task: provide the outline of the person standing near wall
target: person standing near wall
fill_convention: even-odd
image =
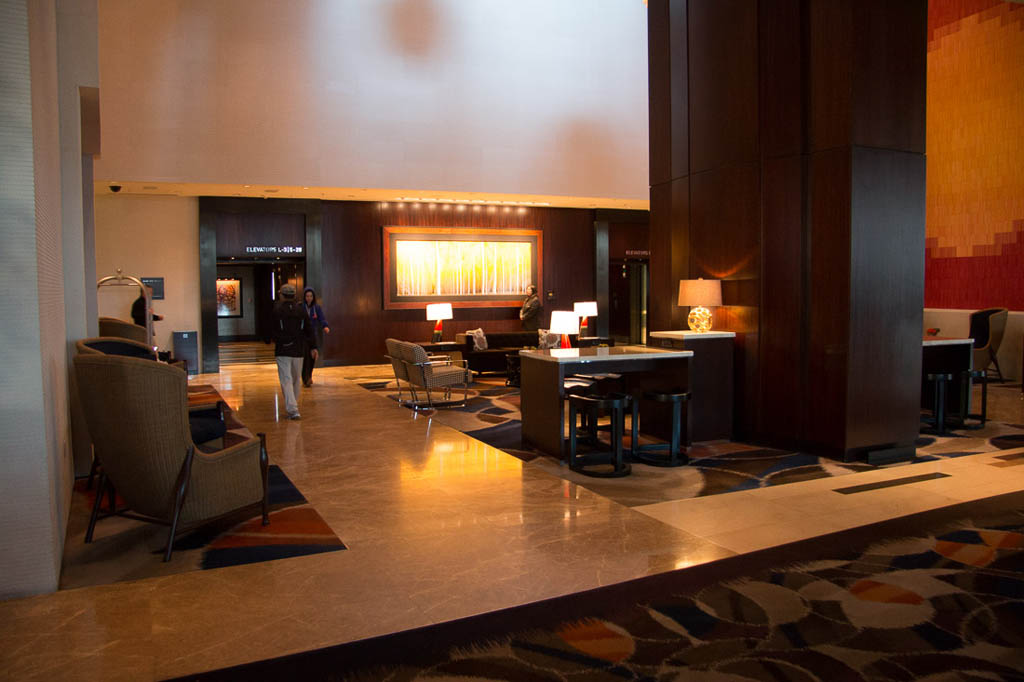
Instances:
[[[530,331],[535,331],[539,329],[541,306],[540,300],[537,295],[537,287],[534,285],[529,285],[526,289],[527,297],[524,301],[520,313],[520,317],[523,330]]]
[[[131,315],[133,322],[137,325],[144,327],[146,326],[146,296],[140,293],[139,297],[133,302],[131,310]],[[162,316],[152,312],[152,305],[149,306],[152,313],[152,318],[153,322],[163,320]],[[153,292],[152,287],[146,286],[150,301],[152,301],[152,296]]]
[[[298,401],[303,360],[308,348],[314,361],[318,355],[316,338],[304,307],[295,300],[296,288],[291,284],[286,284],[281,287],[279,300],[274,309],[274,324],[275,358],[277,362],[280,385],[285,398],[285,408],[290,419],[299,419]]]
[[[315,292],[312,287],[305,287],[304,292],[304,300],[303,307],[307,314],[313,331],[316,337],[316,348],[321,350],[324,346],[324,335],[330,333],[329,325],[321,307],[317,302]],[[305,387],[312,386],[312,374],[316,359],[316,355],[312,354],[311,349],[306,352],[302,367],[302,380]]]

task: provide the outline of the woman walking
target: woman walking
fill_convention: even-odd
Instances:
[[[317,348],[324,349],[324,335],[330,333],[329,325],[321,307],[317,302],[314,289],[307,286],[304,290],[304,301],[303,306],[310,321],[312,329],[316,337]],[[303,386],[308,387],[312,386],[312,374],[317,356],[307,351],[303,362],[302,373]]]

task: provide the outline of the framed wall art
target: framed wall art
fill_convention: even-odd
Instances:
[[[216,284],[217,318],[239,318],[243,316],[243,309],[242,282],[240,278],[218,278]]]
[[[517,229],[398,227],[385,226],[383,230],[384,294],[384,309],[421,308],[431,302],[449,302],[455,307],[517,307],[521,305],[526,287],[532,283],[542,290],[542,231]]]

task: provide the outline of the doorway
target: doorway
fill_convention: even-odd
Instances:
[[[644,259],[614,259],[610,261],[609,276],[609,334],[617,344],[645,344],[647,336],[647,317],[649,290],[649,268],[648,261]]]
[[[220,364],[269,363],[274,361],[273,344],[273,310],[279,288],[286,283],[293,284],[300,296],[305,280],[305,259],[279,259],[270,260],[249,260],[233,259],[217,262],[218,303],[217,336]],[[232,305],[234,291],[240,298],[240,302]]]

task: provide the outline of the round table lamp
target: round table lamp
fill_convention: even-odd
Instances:
[[[688,316],[688,325],[693,332],[709,332],[712,327],[712,318],[711,313],[706,306],[722,306],[721,280],[707,280],[701,278],[694,280],[679,280],[678,306],[690,306],[691,310]]]

